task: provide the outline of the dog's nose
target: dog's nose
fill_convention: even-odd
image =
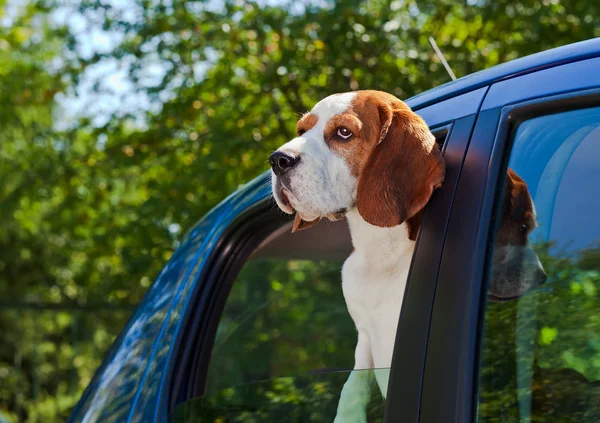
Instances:
[[[300,157],[291,155],[280,151],[276,151],[270,156],[269,161],[274,173],[279,176],[283,175],[285,173],[296,165],[299,161]]]

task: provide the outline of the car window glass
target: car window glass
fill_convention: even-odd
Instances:
[[[340,273],[343,261],[269,258],[260,258],[246,263],[233,284],[220,320],[208,369],[205,395],[183,403],[175,408],[171,414],[172,421],[283,421],[330,422],[335,419],[341,392],[350,377],[369,378],[372,389],[361,397],[367,398],[363,409],[371,422],[382,422],[385,403],[377,386],[376,378],[388,380],[389,369],[369,369],[353,371],[357,333],[346,307],[341,288]]]
[[[306,374],[294,377],[284,377],[232,387],[221,391],[208,394],[201,398],[195,399],[176,407],[171,417],[172,423],[185,422],[284,422],[331,423],[335,419],[340,391],[351,374],[368,374],[374,378],[380,376],[389,376],[389,369],[368,369],[361,370]],[[373,388],[370,400],[365,408],[367,422],[379,422],[383,420],[385,403],[379,392]]]
[[[600,224],[598,220],[600,213],[600,108],[596,107],[541,116],[522,122],[515,132],[507,173],[503,179],[497,207],[495,240],[490,246],[489,269],[486,282],[487,296],[479,357],[477,421],[485,422],[600,422]]]
[[[346,308],[341,288],[340,277],[341,261],[328,261],[263,259],[248,262],[237,277],[230,292],[218,328],[209,366],[206,390],[212,392],[226,388],[279,377],[300,375],[306,372],[346,370],[352,369],[356,331]]]

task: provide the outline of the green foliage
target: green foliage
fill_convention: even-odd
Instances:
[[[504,303],[487,303],[483,334],[483,344],[480,358],[479,401],[479,421],[488,422],[521,421],[530,417],[532,422],[588,422],[597,421],[597,402],[600,395],[600,300],[596,290],[600,284],[600,260],[593,261],[589,258],[599,258],[600,246],[587,249],[575,255],[549,254],[550,245],[544,245],[537,248],[549,281],[545,286],[516,301]],[[521,400],[530,405],[530,410],[519,409]]]
[[[290,421],[331,422],[335,416],[341,391],[354,365],[354,353],[357,337],[356,329],[348,313],[342,293],[340,281],[341,262],[270,259],[248,262],[241,271],[230,291],[219,325],[208,371],[206,396],[183,405],[173,412],[173,421],[218,421],[239,422]],[[372,376],[372,394],[368,409],[369,421],[382,421],[385,403]],[[360,370],[372,374],[379,372],[388,376],[389,369]]]
[[[341,391],[351,371],[304,375],[295,377],[286,377],[234,387],[193,400],[179,406],[174,411],[172,417],[173,422],[211,422],[252,423],[288,421],[293,422],[328,423],[334,420]],[[368,373],[373,381],[370,400],[367,406],[367,422],[383,422],[385,403],[374,381],[375,374],[389,376],[389,369],[357,370],[352,372]]]
[[[340,277],[341,262],[268,260],[250,262],[242,269],[231,290],[219,325],[208,373],[207,391],[213,392],[229,387],[287,376],[293,376],[317,370],[347,370],[353,368],[354,349],[357,339],[356,330],[347,311],[341,288]]]
[[[266,169],[268,153],[293,135],[295,118],[328,93],[363,88],[383,89],[405,98],[449,80],[426,40],[434,36],[458,76],[541,50],[600,35],[596,20],[600,7],[598,1],[478,1],[471,5],[452,1],[401,2],[340,0],[301,4],[228,1],[216,6],[211,2],[130,0],[123,9],[94,0],[65,3],[46,0],[26,2],[0,0],[0,293],[2,300],[0,331],[5,337],[0,349],[0,411],[19,421],[63,421],[132,309],[175,248],[182,229],[189,227],[227,193]],[[132,88],[123,100],[101,69],[111,63],[120,66]],[[90,41],[93,30],[113,41],[104,44]],[[548,348],[562,346],[563,333],[560,329]],[[85,100],[86,108],[73,112],[73,99]],[[592,293],[589,283],[580,280],[581,296]],[[96,105],[106,106],[117,100],[117,105],[102,114]],[[276,279],[285,291],[286,280]]]

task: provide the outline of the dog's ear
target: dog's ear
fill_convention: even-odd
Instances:
[[[372,151],[359,177],[357,192],[357,208],[363,219],[373,225],[381,227],[390,227],[398,225],[412,217],[425,206],[432,194],[443,182],[445,174],[445,166],[439,149],[425,122],[401,101],[391,104],[382,103],[378,106],[381,125],[379,142]]]

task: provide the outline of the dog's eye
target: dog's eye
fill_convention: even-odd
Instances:
[[[528,228],[528,225],[524,224],[522,224],[519,229],[520,231],[520,232],[524,233],[527,232]]]
[[[303,129],[298,129],[297,132],[298,136],[299,136],[303,135],[306,131]]]
[[[345,140],[347,140],[352,137],[353,133],[347,128],[343,127],[339,127],[337,131],[337,135],[341,138]]]

